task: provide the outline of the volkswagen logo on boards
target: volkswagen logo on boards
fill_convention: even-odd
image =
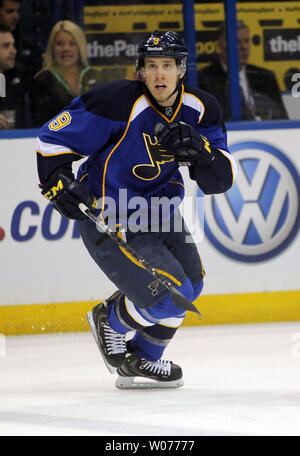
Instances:
[[[229,148],[239,165],[239,174],[236,182],[232,188],[224,194],[208,196],[205,205],[205,232],[208,238],[215,247],[226,256],[239,261],[248,262],[257,262],[267,260],[281,253],[291,242],[299,231],[299,224],[300,214],[299,210],[300,190],[299,175],[293,164],[280,150],[268,144],[255,141],[238,142]]]

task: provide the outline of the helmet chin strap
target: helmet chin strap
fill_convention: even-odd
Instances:
[[[178,81],[176,86],[174,90],[167,99],[167,100],[173,96],[177,91],[178,93],[178,89],[179,91],[183,81],[183,78],[178,78]]]
[[[171,97],[177,92],[179,91],[183,82],[185,71],[185,66],[181,66],[184,65],[181,63],[179,67],[179,63],[177,66],[178,70],[178,79],[177,84],[174,90],[167,99],[167,100]],[[180,79],[180,76],[183,72],[183,75]]]

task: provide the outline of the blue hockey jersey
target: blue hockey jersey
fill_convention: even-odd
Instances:
[[[236,171],[236,165],[227,148],[226,133],[219,105],[213,96],[203,90],[181,86],[176,103],[171,111],[160,107],[145,93],[142,83],[138,81],[121,80],[101,85],[77,98],[56,117],[42,127],[39,134],[37,155],[39,176],[41,183],[45,182],[51,174],[59,169],[70,168],[73,161],[87,157],[78,170],[77,179],[85,183],[90,191],[97,199],[101,199],[100,208],[103,212],[107,199],[112,198],[119,205],[120,189],[126,189],[127,203],[137,196],[143,196],[149,203],[152,197],[183,198],[184,189],[182,177],[173,156],[159,144],[153,132],[156,122],[182,121],[189,124],[200,134],[208,139],[216,157],[210,166],[189,166],[190,176],[198,185],[205,194],[224,192],[231,187]]]

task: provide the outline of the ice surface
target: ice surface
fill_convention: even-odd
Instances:
[[[107,371],[91,333],[6,337],[6,356],[0,357],[0,435],[53,435],[155,436],[250,435],[300,435],[300,322],[284,323],[180,328],[174,340],[167,349],[165,358],[170,359],[182,366],[184,373],[184,387],[174,390],[122,391],[114,387],[115,376]]]

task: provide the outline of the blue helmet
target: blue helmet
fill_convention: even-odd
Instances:
[[[137,74],[139,75],[141,67],[144,67],[144,59],[147,57],[165,57],[174,58],[177,64],[182,66],[181,72],[184,72],[186,68],[186,64],[188,53],[188,49],[185,44],[184,40],[177,32],[171,31],[163,32],[155,31],[145,37],[143,41],[138,47],[136,65]]]

